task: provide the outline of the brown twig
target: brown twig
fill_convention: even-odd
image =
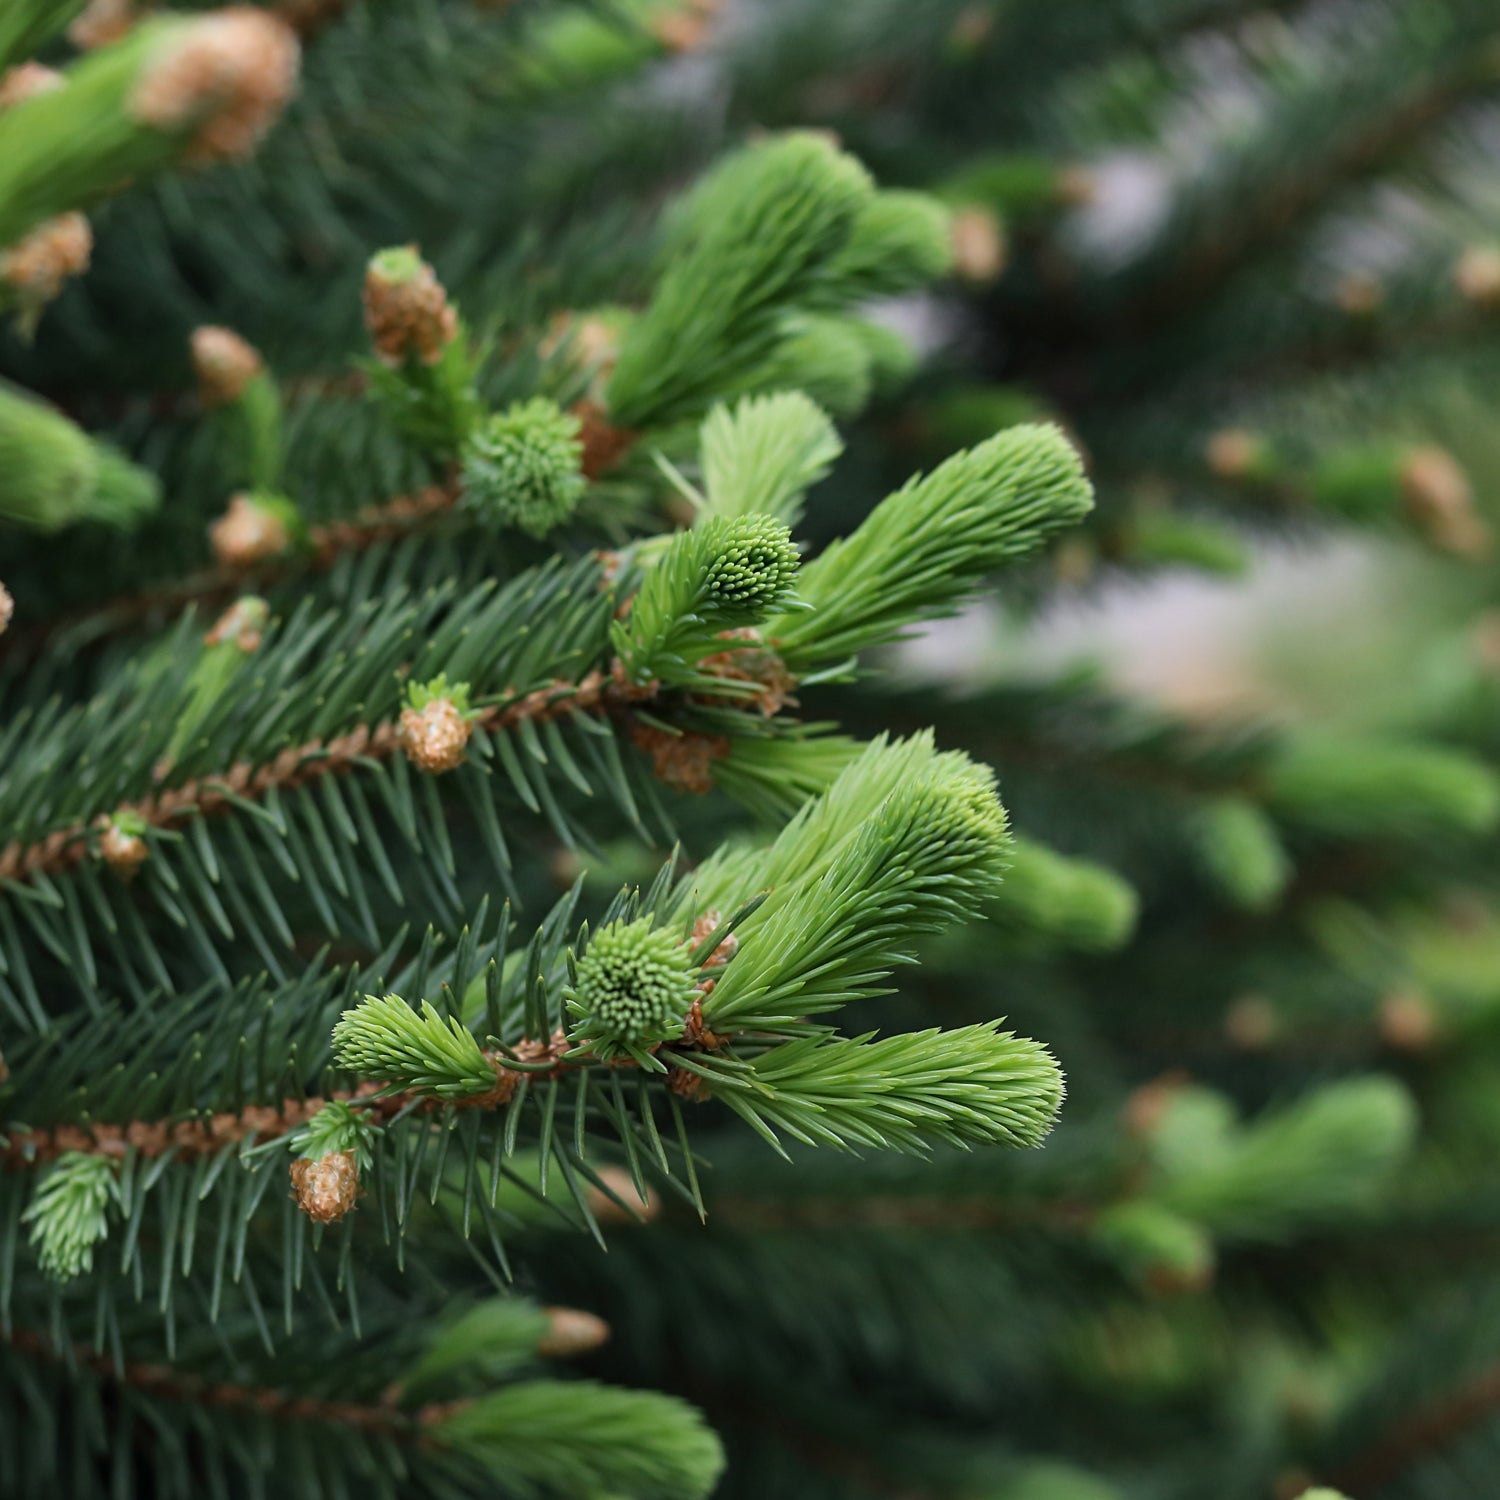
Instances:
[[[1490,1366],[1439,1402],[1386,1430],[1380,1439],[1337,1471],[1332,1481],[1338,1489],[1354,1494],[1375,1494],[1422,1455],[1442,1446],[1500,1408],[1500,1366]]]
[[[273,760],[256,767],[241,761],[224,774],[198,778],[123,806],[115,812],[132,815],[151,827],[163,827],[190,815],[211,815],[229,810],[236,800],[256,799],[273,790],[295,790],[331,774],[346,774],[357,761],[389,760],[401,745],[395,720],[384,720],[373,726],[359,725],[342,736],[283,749]],[[484,711],[476,722],[487,730],[504,730],[526,721],[541,723],[579,712],[611,712],[652,699],[658,688],[653,684],[642,686],[629,682],[617,668],[608,673],[595,669],[575,683],[560,680]],[[88,858],[90,825],[78,822],[30,844],[13,843],[0,851],[0,880],[18,880],[40,873],[51,875],[71,869]]]
[[[33,1330],[16,1329],[5,1338],[12,1348],[47,1362],[70,1362],[104,1379],[172,1401],[252,1412],[280,1420],[320,1422],[409,1442],[427,1441],[426,1434],[465,1403],[434,1404],[406,1411],[392,1402],[363,1403],[287,1393],[272,1387],[260,1387],[231,1382],[214,1382],[166,1365],[133,1361],[118,1364],[111,1356],[79,1343],[61,1352],[49,1337]]]

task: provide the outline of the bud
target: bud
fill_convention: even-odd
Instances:
[[[650,29],[660,43],[670,52],[684,54],[699,50],[704,44],[720,9],[719,0],[686,0],[685,4],[671,4],[649,21]]]
[[[66,280],[88,269],[94,240],[89,224],[81,213],[69,212],[43,222],[9,248],[0,252],[0,279],[15,291],[23,308],[34,312],[57,296]]]
[[[14,612],[14,599],[4,584],[0,581],[0,634],[3,634],[8,627]]]
[[[470,721],[450,698],[433,698],[420,708],[408,707],[401,712],[397,737],[411,764],[430,774],[440,774],[455,769],[464,763],[472,729]]]
[[[1500,246],[1473,246],[1464,250],[1454,265],[1453,276],[1455,287],[1461,297],[1472,304],[1487,310],[1500,310]]]
[[[954,272],[962,279],[977,283],[986,283],[996,280],[1006,268],[1008,250],[1004,229],[998,217],[990,209],[972,205],[955,210],[950,221],[950,239]]]
[[[443,673],[424,684],[409,684],[406,703],[398,725],[397,738],[412,764],[431,774],[441,774],[463,764],[475,714],[470,707],[468,683],[457,683],[450,687]]]
[[[292,529],[282,508],[268,503],[269,497],[241,493],[234,496],[224,515],[209,526],[210,543],[217,562],[227,568],[241,568],[285,553],[292,545]]]
[[[264,372],[265,366],[258,352],[234,331],[224,327],[205,325],[195,329],[191,337],[192,360],[203,406],[211,408],[239,402],[250,382]]]
[[[435,364],[458,333],[457,316],[431,266],[421,259],[415,245],[384,250],[373,257],[368,265],[363,292],[366,325],[382,362],[394,367],[413,357],[427,364]]]
[[[737,935],[730,933],[717,943],[712,953],[699,959],[695,951],[720,927],[723,919],[720,911],[711,909],[698,916],[694,923],[689,943],[693,949],[696,962],[703,967],[720,966],[728,962],[737,950],[739,942]]]
[[[201,162],[246,157],[265,134],[296,86],[300,49],[290,26],[264,11],[245,6],[232,6],[202,17],[187,26],[144,68],[130,98],[130,114],[139,122],[167,132],[193,131],[184,160]]]
[[[66,34],[69,41],[80,50],[91,50],[106,46],[123,38],[141,18],[136,0],[90,0],[83,11],[68,26]]]
[[[149,855],[149,848],[143,836],[146,824],[138,814],[123,812],[100,820],[99,855],[117,875],[126,880],[132,879]]]
[[[1205,447],[1205,458],[1210,471],[1217,477],[1227,480],[1241,480],[1253,477],[1265,467],[1270,453],[1265,440],[1259,435],[1244,429],[1228,428],[1216,432],[1210,436]]]
[[[545,1357],[570,1357],[588,1352],[603,1345],[610,1337],[610,1328],[603,1319],[587,1311],[567,1307],[547,1306],[542,1309],[548,1320],[549,1328],[536,1345],[536,1352]]]
[[[1065,207],[1075,208],[1087,206],[1093,202],[1098,192],[1098,184],[1094,172],[1082,165],[1074,165],[1065,168],[1058,173],[1055,190],[1057,201]]]
[[[1462,557],[1485,556],[1490,546],[1490,532],[1477,514],[1472,488],[1465,472],[1446,450],[1429,444],[1409,449],[1401,462],[1399,477],[1402,499],[1407,515],[1433,544]]]
[[[589,1210],[601,1224],[625,1225],[655,1219],[661,1210],[660,1198],[649,1185],[645,1185],[643,1200],[630,1173],[619,1167],[603,1166],[595,1173],[603,1187],[591,1183],[585,1187],[585,1201]]]
[[[585,490],[579,419],[562,411],[549,398],[539,397],[512,405],[484,421],[471,436],[463,460],[463,506],[499,524],[513,526],[538,539],[570,517]]]
[[[219,618],[205,636],[205,645],[210,647],[231,641],[243,652],[247,654],[259,649],[269,617],[269,606],[265,600],[255,596],[244,596],[229,607]]]
[[[1271,1001],[1263,995],[1247,994],[1235,1000],[1225,1013],[1224,1028],[1226,1038],[1238,1050],[1250,1052],[1262,1050],[1273,1042],[1279,1029],[1279,1018]]]
[[[290,1164],[290,1174],[295,1198],[301,1210],[316,1222],[325,1224],[339,1221],[354,1208],[359,1194],[359,1169],[356,1150],[333,1151],[317,1159],[299,1159]]]
[[[62,86],[64,79],[60,72],[34,61],[26,61],[0,73],[0,110],[52,91]]]
[[[1334,289],[1334,301],[1341,310],[1352,317],[1369,317],[1379,311],[1384,302],[1384,287],[1378,278],[1370,272],[1356,271],[1345,276]]]
[[[1437,1037],[1438,1026],[1432,1005],[1425,995],[1411,991],[1395,991],[1385,996],[1379,1005],[1379,1032],[1385,1044],[1399,1051],[1418,1053],[1427,1050]]]
[[[568,1007],[576,1021],[570,1033],[572,1040],[590,1044],[605,1061],[623,1051],[647,1047],[681,1036],[696,991],[693,961],[675,934],[644,917],[631,922],[616,920],[597,929],[577,964],[575,985],[567,994]]]

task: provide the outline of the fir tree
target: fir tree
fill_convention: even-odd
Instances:
[[[0,387],[0,765],[0,1491],[33,1495],[930,1496],[966,1500],[1192,1497],[1485,1495],[1495,1431],[1491,1225],[1493,886],[1485,842],[1500,816],[1490,636],[1449,629],[1438,691],[1381,734],[1179,723],[1074,676],[953,696],[888,682],[880,649],[1000,586],[1027,603],[1110,572],[1244,566],[1246,527],[1385,529],[1449,558],[1470,614],[1485,600],[1479,472],[1489,317],[1500,296],[1483,149],[1500,21],[1482,0],[1253,9],[1229,2],[774,5],[720,28],[704,0],[486,6],[458,0],[304,3],[213,10],[15,0],[0,18],[0,276],[9,313]],[[1162,211],[1132,240],[1108,219],[1109,159],[1129,148],[1160,173]],[[874,304],[913,297],[962,331],[924,365]],[[1397,188],[1418,204],[1394,248],[1364,260]]]

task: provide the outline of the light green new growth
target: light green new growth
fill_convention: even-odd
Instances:
[[[843,450],[842,441],[828,416],[799,390],[743,398],[732,407],[721,403],[711,409],[700,431],[700,459],[706,504],[699,523],[715,516],[736,518],[758,513],[794,527],[800,518],[806,491],[824,477]]]
[[[685,229],[646,310],[627,331],[606,394],[612,420],[627,428],[657,425],[689,417],[710,397],[741,384],[768,359],[781,339],[781,316],[823,289],[828,269],[849,242],[857,218],[874,194],[868,175],[859,163],[811,134],[794,134],[749,147],[726,162],[696,191],[683,220]]]
[[[576,980],[566,995],[568,1009],[574,1019],[569,1038],[605,1060],[623,1054],[637,1056],[649,1046],[681,1036],[696,991],[697,965],[692,952],[675,931],[655,926],[648,917],[631,922],[615,921],[593,933],[577,965]]]
[[[483,421],[471,435],[463,455],[463,505],[496,524],[515,527],[538,539],[569,518],[585,491],[579,421],[544,396],[517,403]]]
[[[206,79],[170,80],[167,93],[152,93],[153,78],[170,74],[174,58],[217,22],[214,16],[173,16],[141,21],[120,41],[92,52],[67,68],[61,88],[36,94],[0,112],[0,248],[13,243],[42,221],[88,204],[177,161],[212,114],[226,104],[233,79],[208,75]],[[282,80],[256,78],[258,86],[275,88]],[[246,65],[264,68],[266,59],[246,56]],[[295,55],[288,39],[286,63],[293,66]],[[279,102],[272,94],[265,99],[268,112]]]
[[[497,1075],[473,1036],[456,1017],[442,1015],[430,1002],[424,1000],[418,1013],[398,994],[381,997],[367,996],[363,1004],[345,1011],[333,1031],[333,1049],[336,1066],[383,1085],[385,1092],[415,1091],[456,1099],[494,1089]]]
[[[1500,779],[1484,764],[1460,752],[1432,746],[1362,738],[1357,740],[1308,736],[1289,743],[1268,770],[1267,793],[1271,808],[1293,822],[1337,834],[1420,832],[1435,829],[1471,834],[1491,830],[1500,819]]]
[[[953,260],[948,211],[934,198],[912,191],[879,191],[858,216],[851,239],[832,267],[830,276],[847,301],[851,295],[859,300],[893,295],[926,285],[947,273]]]
[[[1418,1119],[1408,1090],[1390,1078],[1370,1076],[1331,1083],[1245,1126],[1236,1125],[1226,1102],[1208,1094],[1216,1125],[1205,1129],[1195,1100],[1208,1091],[1187,1088],[1167,1103],[1167,1116],[1157,1129],[1173,1143],[1167,1153],[1155,1152],[1164,1181],[1153,1195],[1158,1202],[1219,1234],[1245,1239],[1274,1238],[1302,1225],[1341,1220],[1372,1201],[1411,1148]]]
[[[459,713],[467,716],[473,714],[470,683],[464,682],[450,684],[445,674],[440,674],[424,683],[410,682],[406,685],[405,700],[409,708],[419,711],[435,701],[449,701]]]
[[[287,1138],[287,1143],[300,1159],[319,1160],[330,1154],[350,1151],[355,1152],[360,1168],[368,1168],[378,1127],[371,1119],[367,1111],[353,1107],[343,1100],[328,1100],[310,1119]]]
[[[758,390],[797,389],[835,416],[852,417],[865,408],[875,388],[879,358],[889,349],[871,340],[870,325],[857,318],[839,313],[797,312],[783,318],[776,348],[743,384]]]
[[[42,1271],[57,1280],[68,1280],[92,1269],[95,1248],[108,1236],[108,1204],[118,1199],[117,1164],[103,1155],[67,1151],[46,1172],[21,1220],[31,1224],[30,1239]]]
[[[915,622],[949,613],[977,589],[987,573],[1037,548],[1053,531],[1077,521],[1092,507],[1092,492],[1076,452],[1055,426],[1027,425],[1005,431],[972,449],[955,455],[926,477],[915,479],[882,502],[850,537],[835,542],[803,570],[800,593],[813,610],[803,618],[775,622],[771,629],[789,666],[796,670],[815,660],[837,659],[894,638]]]
[[[445,1324],[413,1367],[398,1382],[402,1401],[437,1399],[446,1392],[449,1382],[459,1383],[476,1376],[485,1384],[493,1384],[531,1361],[550,1324],[541,1308],[517,1296],[490,1297]]]
[[[767,899],[739,925],[737,955],[702,1004],[705,1018],[737,1028],[771,1028],[875,993],[893,966],[909,961],[916,934],[971,917],[999,888],[1011,845],[1005,812],[996,794],[993,772],[958,753],[936,754],[927,735],[894,745],[876,742],[765,851],[732,853],[709,863],[689,889],[697,909],[733,910],[768,887]]]
[[[1121,1268],[1148,1285],[1179,1287],[1202,1287],[1212,1275],[1216,1258],[1212,1236],[1200,1225],[1170,1209],[1147,1199],[1130,1199],[1102,1211],[1092,1226],[1092,1238]]]
[[[130,463],[115,450],[94,440],[60,413],[36,399],[0,383],[0,518],[49,533],[83,520],[95,520],[127,529],[160,503],[160,484],[153,474]]]
[[[693,678],[696,662],[705,655],[725,649],[722,632],[756,625],[769,614],[792,605],[800,558],[786,525],[770,516],[712,517],[701,525],[676,534],[647,575],[625,619],[613,623],[613,646],[630,680],[643,684],[655,678],[677,681]]]
[[[1200,811],[1197,828],[1198,850],[1204,868],[1224,895],[1241,908],[1262,911],[1277,900],[1292,873],[1292,865],[1272,822],[1255,803],[1240,797],[1215,798]]]
[[[936,1029],[884,1038],[805,1038],[777,1046],[755,1059],[749,1075],[729,1074],[715,1094],[774,1142],[777,1128],[808,1144],[850,1148],[870,1147],[922,1153],[936,1141],[962,1147],[983,1144],[1028,1147],[1039,1145],[1054,1124],[1064,1094],[1061,1071],[1043,1045],[1000,1030],[1000,1021],[943,1031]],[[706,1075],[712,1088],[715,1077],[711,1058]]]
[[[521,1493],[545,1492],[571,1496],[629,1496],[647,1500],[702,1500],[713,1490],[725,1463],[720,1443],[696,1409],[672,1397],[580,1381],[566,1384],[567,1401],[560,1401],[556,1382],[521,1382],[469,1402],[460,1403],[427,1431],[434,1441],[472,1455]]]
[[[1010,863],[990,910],[1024,937],[1058,941],[1082,950],[1110,950],[1126,942],[1134,929],[1139,905],[1134,889],[1110,869],[1086,860],[1070,858],[1033,841],[1017,838],[1011,846]]]
[[[60,33],[85,6],[88,0],[10,0],[0,13],[0,71],[31,56],[49,38]]]

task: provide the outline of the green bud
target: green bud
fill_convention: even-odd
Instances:
[[[701,535],[716,554],[706,570],[703,587],[716,616],[758,618],[773,609],[787,606],[801,559],[786,525],[769,516],[753,515],[708,522]]]
[[[570,1037],[606,1058],[679,1037],[696,993],[696,966],[690,950],[673,930],[655,927],[648,917],[631,922],[615,921],[594,933],[577,965],[576,983],[568,995],[568,1008],[576,1019]]]
[[[470,437],[463,459],[464,506],[496,524],[515,527],[538,539],[568,519],[587,487],[581,468],[582,452],[578,421],[544,396],[516,404],[484,421]]]
[[[131,526],[159,503],[160,487],[154,476],[132,464],[114,449],[97,442],[52,407],[13,389],[0,385],[0,517],[47,533],[84,520],[98,520],[124,529]]]

